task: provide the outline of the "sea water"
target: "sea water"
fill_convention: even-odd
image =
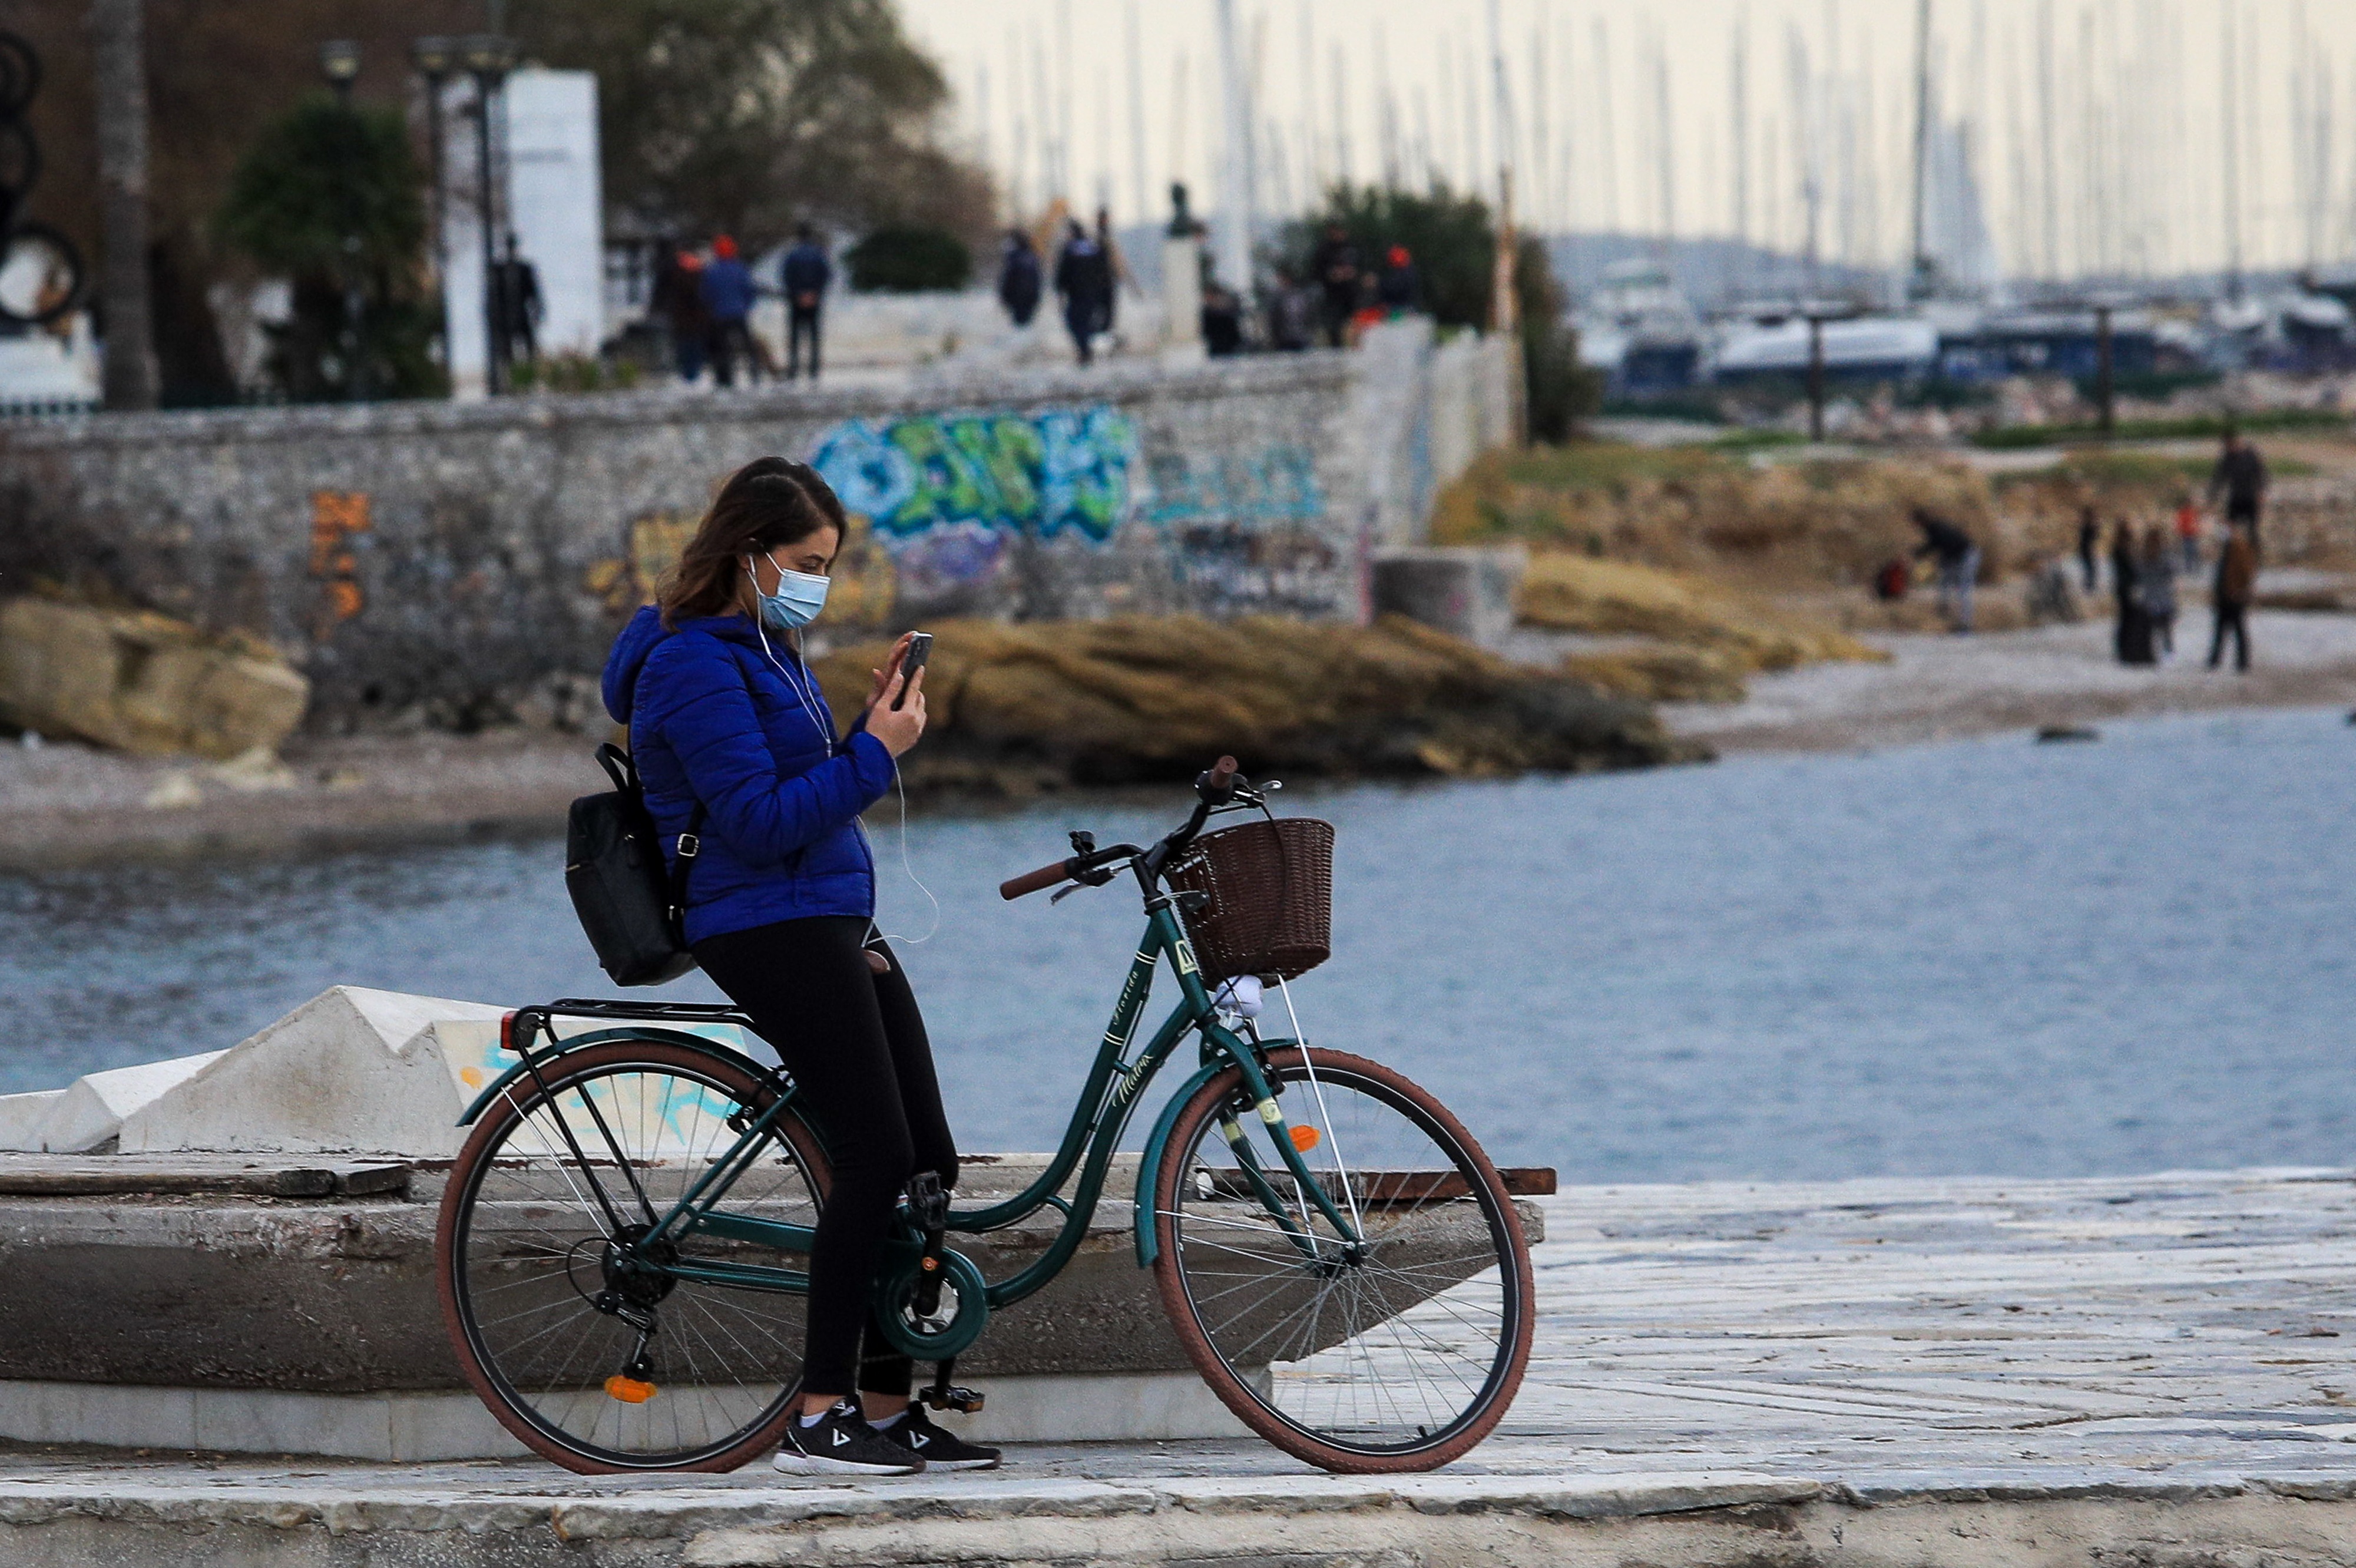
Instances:
[[[1712,766],[1609,776],[1283,791],[1280,807],[1338,825],[1333,960],[1291,988],[1310,1038],[1389,1062],[1440,1093],[1502,1162],[1550,1164],[1579,1181],[1974,1173],[2068,1175],[2197,1166],[2348,1163],[2356,1145],[2356,821],[2349,811],[2356,736],[2337,713],[2276,712],[2114,723],[2095,744],[2037,745],[2021,734],[1856,754],[1739,757]],[[132,864],[0,878],[0,1090],[59,1086],[79,1072],[226,1046],[338,982],[509,1004],[609,993],[576,929],[561,883],[561,843],[535,835],[215,864]],[[894,802],[873,813],[887,929],[926,939],[900,948],[930,1022],[954,1123],[968,1149],[1047,1148],[1059,1134],[1141,924],[1133,885],[1005,906],[995,883],[1061,854],[1067,827],[1142,842],[1178,819],[1186,796],[1076,797],[996,814],[924,812],[906,829],[909,861],[939,900],[939,918],[903,875]],[[700,976],[646,995],[712,998]]]

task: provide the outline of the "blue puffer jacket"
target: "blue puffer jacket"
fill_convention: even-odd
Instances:
[[[603,680],[604,703],[616,721],[626,725],[648,802],[669,855],[698,800],[708,812],[687,895],[686,934],[689,941],[788,919],[819,916],[873,916],[873,863],[855,819],[892,787],[894,763],[883,743],[859,726],[841,745],[832,744],[832,719],[815,681],[784,638],[772,636],[773,664],[747,615],[685,619],[669,632],[648,606],[626,627],[609,655]]]

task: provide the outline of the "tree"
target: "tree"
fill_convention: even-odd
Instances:
[[[419,171],[402,114],[391,109],[347,105],[318,95],[270,124],[237,166],[214,224],[219,240],[292,285],[292,319],[273,329],[272,373],[285,393],[298,402],[423,395],[440,389],[440,374],[430,355],[434,318],[423,296],[421,270],[426,229]]]
[[[530,58],[548,66],[593,70],[598,76],[607,199],[651,231],[731,232],[756,248],[785,239],[801,220],[865,231],[888,225],[926,225],[976,239],[990,231],[992,204],[987,177],[938,147],[934,130],[949,91],[939,69],[904,35],[890,0],[514,0],[509,23]]]
[[[1297,275],[1309,276],[1311,254],[1328,225],[1340,223],[1368,264],[1376,268],[1392,244],[1404,246],[1415,260],[1424,307],[1441,328],[1485,329],[1490,320],[1497,237],[1486,202],[1437,182],[1425,193],[1343,183],[1330,188],[1323,210],[1288,226],[1279,240]],[[1552,274],[1545,244],[1534,236],[1523,236],[1516,248],[1515,289],[1530,435],[1539,440],[1567,439],[1579,417],[1600,405],[1601,385],[1579,362],[1576,330],[1564,319],[1565,294]]]
[[[845,254],[852,290],[863,292],[908,292],[962,289],[971,278],[971,252],[958,236],[937,227],[893,225],[872,231]]]

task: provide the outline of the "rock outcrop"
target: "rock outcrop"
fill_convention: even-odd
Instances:
[[[926,687],[931,727],[907,770],[911,786],[994,793],[1189,777],[1222,752],[1237,755],[1249,771],[1333,776],[1499,775],[1529,770],[1584,771],[1700,759],[1707,752],[1668,735],[1647,706],[1567,677],[1526,669],[1402,618],[1385,617],[1367,628],[1253,617],[1222,623],[1181,617],[1008,625],[974,621],[939,623]],[[844,714],[857,711],[885,644],[840,648],[818,662],[830,702]]]
[[[273,750],[303,719],[310,683],[262,646],[210,637],[185,623],[152,613],[106,610],[33,597],[18,597],[0,606],[0,715],[24,729],[74,736],[139,754],[188,753],[221,760]]]

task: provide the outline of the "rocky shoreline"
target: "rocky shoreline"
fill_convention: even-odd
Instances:
[[[1326,778],[1493,776],[1535,770],[1589,771],[1708,758],[1708,743],[1670,735],[1652,707],[1557,673],[1515,663],[1412,623],[1387,618],[1368,628],[1262,618],[1230,622],[1137,618],[1083,623],[942,623],[929,685],[933,727],[906,770],[911,799],[948,805],[1017,800],[1058,791],[1187,778],[1221,752],[1234,752],[1252,772]],[[607,728],[595,723],[567,728],[510,724],[466,735],[432,729],[292,737],[275,763],[147,757],[64,741],[0,743],[0,865],[26,868],[134,854],[246,854],[295,845],[457,832],[558,830],[573,798],[608,787],[592,757]],[[840,647],[818,664],[838,713],[855,711],[880,648]]]

